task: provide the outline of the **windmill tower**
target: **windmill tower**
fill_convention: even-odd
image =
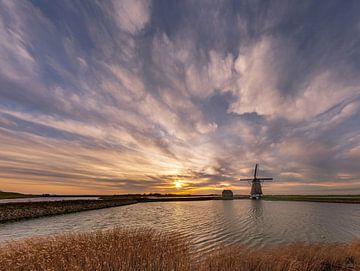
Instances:
[[[263,194],[262,191],[261,183],[265,181],[270,181],[274,179],[272,178],[261,178],[257,177],[257,173],[258,165],[257,163],[255,166],[254,175],[255,176],[251,179],[240,179],[240,181],[246,181],[250,183],[251,183],[251,187],[250,198],[253,199],[259,199],[262,195]]]

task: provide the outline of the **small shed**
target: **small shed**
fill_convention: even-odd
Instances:
[[[231,200],[233,199],[233,192],[230,190],[223,190],[222,195],[222,199]]]

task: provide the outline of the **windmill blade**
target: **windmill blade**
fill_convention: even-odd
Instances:
[[[268,180],[269,181],[273,180],[273,178],[258,178],[258,180],[263,181]]]
[[[241,179],[238,181],[248,181],[246,182],[251,181],[254,179]]]
[[[254,173],[254,178],[256,178],[257,174],[258,163],[257,165],[256,163]]]

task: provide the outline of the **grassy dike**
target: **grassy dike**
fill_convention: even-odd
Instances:
[[[360,202],[360,195],[265,195],[261,198],[264,200],[277,201],[300,201],[315,202],[336,203],[340,203],[359,204]]]
[[[127,199],[125,200],[69,200],[61,201],[39,202],[10,203],[0,204],[0,223],[5,222],[14,221],[22,219],[27,219],[53,215],[58,215],[83,211],[99,209],[120,206],[132,204],[138,202],[134,200]]]
[[[29,198],[34,196],[32,195],[23,194],[19,193],[13,192],[8,192],[0,191],[0,199],[8,199],[25,198]]]
[[[116,270],[120,271],[140,270],[165,271],[169,270],[188,271],[192,270],[205,271],[215,270],[220,271],[230,270],[255,271],[303,271],[360,270],[360,241],[350,244],[317,244],[313,245],[297,244],[271,248],[251,249],[244,247],[219,247],[211,253],[203,255],[196,254],[190,240],[175,234],[160,233],[146,229],[134,230],[115,229],[90,233],[65,234],[46,238],[39,238],[9,243],[0,247],[0,271],[11,271],[44,270],[63,271],[67,270],[71,271],[90,270],[105,271]]]

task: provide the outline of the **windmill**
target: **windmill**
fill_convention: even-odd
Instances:
[[[272,178],[261,178],[257,177],[257,173],[258,165],[257,163],[255,166],[254,175],[255,176],[251,179],[240,179],[240,181],[246,181],[250,183],[251,183],[251,189],[250,198],[253,199],[259,199],[262,195],[263,194],[262,192],[261,183],[265,181],[270,181],[274,179]]]

